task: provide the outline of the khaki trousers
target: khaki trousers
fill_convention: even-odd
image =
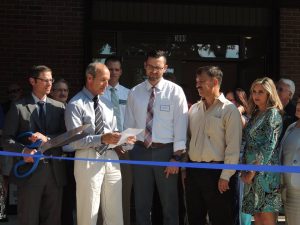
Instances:
[[[96,225],[98,216],[98,212],[100,204],[101,203],[102,212],[104,225],[123,225],[122,200],[122,181],[119,163],[83,161],[75,161],[74,172],[76,183],[77,211],[77,225]],[[109,150],[99,157],[93,149],[87,149],[85,150],[80,150],[76,151],[76,157],[87,158],[93,158],[118,160],[118,157],[114,150]]]

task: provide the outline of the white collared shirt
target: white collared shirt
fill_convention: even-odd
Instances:
[[[123,86],[118,83],[114,88],[116,89],[116,93],[119,98],[120,116],[121,123],[121,127],[123,127],[124,121],[125,112],[127,101],[128,95],[130,90],[127,88]],[[109,90],[113,87],[110,85],[109,84],[105,91],[103,95],[103,97],[107,98],[110,102],[111,100],[111,90]]]
[[[47,100],[47,96],[46,95],[43,99],[39,99],[32,91],[32,96],[35,102],[37,110],[38,108],[39,107],[37,103],[41,101],[45,102],[46,104]],[[44,113],[46,113],[46,105],[45,103],[43,107]],[[39,110],[36,111],[39,113]]]
[[[186,134],[188,122],[188,108],[185,95],[181,87],[174,83],[166,80],[162,78],[155,88],[156,95],[153,108],[154,116],[153,114],[152,137],[152,142],[163,143],[174,143],[174,151],[186,149]],[[124,125],[124,129],[129,128],[134,128],[145,129],[147,113],[147,108],[151,92],[152,85],[147,80],[132,88],[129,94],[126,108]],[[137,140],[144,141],[144,132],[137,136]]]

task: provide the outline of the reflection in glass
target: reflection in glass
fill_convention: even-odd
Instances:
[[[111,51],[112,48],[110,44],[108,43],[104,43],[106,44],[102,45],[101,50],[100,48],[99,54],[103,54],[110,55],[115,53]]]
[[[174,74],[174,68],[167,68],[166,72],[164,73],[169,73]]]
[[[227,45],[227,49],[226,51],[225,58],[239,58],[239,45]]]
[[[197,44],[198,48],[198,52],[199,56],[207,58],[214,58],[216,57],[214,52],[211,48],[211,45],[209,44]]]

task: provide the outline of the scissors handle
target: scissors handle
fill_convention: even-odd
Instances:
[[[37,167],[39,163],[40,158],[43,156],[41,152],[39,151],[38,151],[33,155],[37,155],[39,157],[33,157],[34,161],[31,168],[27,171],[23,172],[19,172],[19,168],[27,164],[24,160],[22,160],[16,163],[14,167],[14,173],[17,178],[23,178],[28,176],[32,173],[34,172]]]
[[[21,160],[15,164],[14,169],[14,173],[17,178],[23,178],[28,176],[35,171],[39,163],[40,158],[42,157],[42,153],[39,151],[38,151],[33,155],[37,155],[40,157],[34,157],[33,159],[34,161],[31,168],[27,171],[23,172],[19,172],[19,168],[27,164],[24,160]],[[43,140],[39,139],[38,140],[34,142],[29,145],[24,146],[29,149],[38,149],[42,143],[42,141]],[[19,137],[16,138],[20,139],[20,138],[32,136],[35,133],[28,131],[30,132],[25,132],[17,136]]]

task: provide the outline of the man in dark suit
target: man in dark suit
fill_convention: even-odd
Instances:
[[[3,133],[3,147],[7,150],[17,152],[22,152],[28,154],[34,154],[37,149],[30,149],[24,146],[40,138],[44,143],[65,131],[64,122],[64,104],[47,97],[50,92],[53,81],[51,69],[45,66],[34,66],[29,77],[29,81],[32,87],[32,93],[29,95],[15,102],[11,107],[6,117]],[[12,181],[18,185],[18,219],[20,225],[61,225],[61,206],[63,185],[65,184],[65,173],[64,162],[57,160],[41,159],[37,168],[32,174],[24,178],[17,178],[12,174]],[[31,138],[19,140],[17,136],[27,131],[31,131],[35,133]],[[57,156],[61,155],[61,148],[54,148],[47,151],[45,154],[50,155]],[[32,166],[33,158],[25,156],[23,160],[27,163],[22,169],[26,170]]]

